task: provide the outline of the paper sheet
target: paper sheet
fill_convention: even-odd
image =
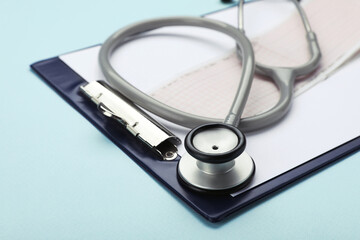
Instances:
[[[247,135],[248,140],[247,151],[254,159],[257,167],[255,178],[246,190],[264,182],[360,135],[360,96],[358,92],[360,85],[358,78],[360,74],[360,59],[358,59],[332,77],[296,98],[292,109],[285,119],[275,126],[256,132]],[[195,31],[180,27],[175,29],[170,28],[158,30],[151,35],[127,44],[114,54],[112,61],[115,68],[134,85],[148,93],[155,91],[178,75],[192,69],[198,68],[202,71],[204,65],[214,59],[219,60],[228,55],[234,46],[231,40],[211,31],[203,30]],[[97,63],[97,57],[100,46],[87,49],[60,56],[63,61],[87,81],[104,79]],[[210,101],[217,99],[213,107],[219,109],[219,115],[223,108],[227,110],[226,90],[220,94],[218,90],[214,92],[206,92],[196,97],[206,105],[190,110],[198,113],[203,108],[210,104],[202,99],[208,93]],[[340,9],[346,28],[354,28],[350,33],[351,37],[357,34],[359,21],[349,24],[358,12],[359,4],[354,0],[350,0],[346,11]],[[194,96],[185,91],[184,96],[175,96],[176,101],[185,100],[180,107],[188,107],[194,103]],[[180,136],[184,136],[188,130],[162,120],[169,127]],[[319,39],[323,52],[333,49],[326,47],[333,39]],[[349,39],[344,36],[336,43],[349,50]],[[202,73],[195,81],[204,81],[200,78],[207,74],[211,77],[217,76],[212,64],[210,68],[211,73]],[[196,83],[190,81],[172,92],[181,91],[186,87],[196,87]],[[229,17],[233,10],[229,9],[211,16]],[[316,32],[321,35],[317,25],[310,16],[318,16],[308,12],[311,24]],[[340,1],[328,1],[325,5],[330,7],[334,4],[343,5]],[[181,77],[193,80],[196,72],[190,70],[190,75]],[[215,64],[222,72],[227,63],[223,61],[218,66],[215,60]],[[263,14],[254,9],[248,9],[251,14]],[[275,88],[270,84],[272,88],[268,94],[274,94]],[[314,0],[309,3],[320,2],[325,0]],[[343,52],[338,49],[337,56]],[[190,37],[182,36],[190,33]],[[312,10],[321,15],[323,11],[319,12]],[[189,58],[191,52],[193,57]],[[323,32],[328,33],[328,29]]]

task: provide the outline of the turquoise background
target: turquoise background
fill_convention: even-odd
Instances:
[[[216,0],[178,1],[153,0],[125,1],[120,0],[84,1],[67,0],[57,1],[18,1],[2,0],[0,4],[0,80],[1,84],[0,109],[0,239],[159,239],[360,239],[359,221],[360,217],[360,183],[359,179],[360,153],[355,154],[296,184],[256,204],[221,224],[209,224],[142,170],[34,74],[30,71],[29,66],[33,62],[99,43],[115,30],[135,21],[153,17],[180,15],[200,15],[226,6]]]

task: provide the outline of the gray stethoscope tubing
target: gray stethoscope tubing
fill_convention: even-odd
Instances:
[[[284,67],[270,67],[264,64],[256,63],[256,73],[271,77],[280,91],[280,98],[277,104],[267,111],[254,116],[240,119],[243,110],[249,93],[252,81],[249,77],[253,75],[253,68],[250,63],[254,61],[252,56],[245,61],[242,55],[249,56],[253,54],[251,46],[239,32],[243,33],[243,0],[239,1],[239,30],[227,24],[207,19],[186,17],[157,19],[131,25],[116,32],[105,41],[100,51],[99,58],[99,62],[106,79],[124,95],[135,103],[147,110],[163,118],[180,125],[191,128],[211,122],[217,122],[221,123],[225,120],[204,117],[184,112],[169,106],[156,100],[140,91],[130,84],[117,73],[111,65],[110,60],[111,55],[115,48],[122,44],[135,35],[148,31],[167,26],[195,26],[208,28],[222,32],[234,38],[237,42],[241,39],[242,43],[236,45],[241,49],[237,52],[242,60],[243,68],[241,79],[237,92],[229,113],[224,122],[233,125],[244,131],[253,131],[270,125],[276,122],[284,116],[289,108],[292,101],[293,89],[294,82],[296,77],[307,74],[313,71],[317,66],[321,57],[320,51],[315,34],[312,30],[304,12],[297,1],[292,0],[296,6],[299,12],[307,33],[307,38],[311,55],[310,60],[305,64],[294,68]]]
[[[218,21],[202,18],[184,17],[156,19],[131,25],[119,30],[109,37],[102,46],[99,55],[99,61],[101,69],[106,79],[117,90],[131,101],[156,115],[177,124],[193,128],[186,136],[184,146],[187,151],[178,162],[177,169],[178,176],[182,183],[193,189],[217,192],[232,191],[245,185],[250,182],[255,172],[255,164],[252,158],[245,152],[246,138],[240,130],[247,131],[256,130],[274,123],[284,116],[291,103],[294,82],[296,77],[309,73],[315,69],[320,59],[320,52],[315,35],[311,30],[305,14],[298,3],[293,0],[299,11],[307,32],[307,38],[312,57],[308,63],[295,68],[279,67],[271,67],[255,62],[252,46],[244,33],[242,16],[243,8],[243,0],[239,4],[239,29]],[[242,62],[242,72],[236,94],[229,112],[225,120],[208,118],[184,112],[166,105],[145,94],[130,84],[115,71],[110,62],[111,55],[116,48],[139,34],[152,30],[170,26],[191,26],[207,28],[221,32],[233,38],[236,42],[238,56]],[[241,116],[246,104],[251,88],[255,68],[258,73],[271,77],[280,90],[280,99],[274,107],[267,111],[254,116],[242,119]]]
[[[252,45],[242,32],[235,28],[227,24],[213,20],[201,18],[185,17],[176,17],[170,18],[155,19],[134,24],[119,30],[109,37],[102,46],[99,55],[99,64],[106,79],[122,94],[136,104],[157,115],[172,122],[188,127],[192,127],[211,122],[223,122],[237,127],[240,122],[241,115],[245,106],[250,91],[255,67],[254,62],[254,55]],[[233,38],[242,52],[241,56],[243,69],[238,89],[231,108],[225,120],[207,118],[180,111],[158,101],[139,90],[133,86],[120,76],[111,65],[110,61],[111,55],[118,46],[124,43],[130,38],[138,34],[159,28],[170,26],[194,26],[212,29],[223,33]]]
[[[294,83],[296,78],[310,73],[316,69],[321,59],[321,54],[315,33],[312,30],[309,22],[304,11],[296,0],[289,0],[294,3],[299,13],[306,32],[306,38],[311,56],[307,63],[296,67],[274,67],[256,62],[255,73],[271,78],[280,90],[280,97],[277,103],[270,109],[260,114],[248,118],[242,119],[240,128],[244,131],[250,131],[273,124],[279,120],[287,113],[292,101]],[[238,7],[238,26],[239,30],[244,32],[243,9],[244,1],[240,0]],[[241,51],[240,49],[236,52],[241,59]]]

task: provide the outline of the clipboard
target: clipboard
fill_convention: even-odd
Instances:
[[[223,195],[218,195],[199,193],[185,187],[180,183],[177,177],[177,160],[173,161],[163,161],[154,153],[148,150],[148,148],[116,122],[105,117],[102,113],[98,111],[97,107],[80,92],[80,86],[84,85],[87,81],[66,64],[58,57],[48,59],[31,64],[31,68],[56,92],[66,101],[123,151],[142,168],[161,183],[193,209],[210,222],[218,222],[230,215],[273,193],[306,176],[330,164],[359,149],[360,149],[360,136],[350,139],[342,144],[292,169],[277,176],[266,182],[240,194],[234,197],[229,194]]]
[[[150,151],[128,132],[117,123],[107,118],[99,112],[96,106],[82,95],[79,90],[80,86],[87,82],[57,57],[50,59],[38,62],[31,65],[32,69],[55,91],[66,101],[123,151],[133,159],[138,165],[164,185],[198,213],[211,222],[218,222],[239,210],[244,208],[262,198],[269,195],[302,178],[336,161],[360,148],[360,137],[351,140],[303,164],[283,174],[276,177],[269,181],[234,198],[229,195],[213,195],[197,193],[188,189],[180,184],[176,174],[177,161],[163,161],[154,153]]]

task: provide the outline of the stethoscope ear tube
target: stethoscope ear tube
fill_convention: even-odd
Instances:
[[[290,108],[292,100],[294,85],[296,78],[313,72],[319,65],[321,57],[321,51],[315,34],[312,30],[304,10],[296,0],[291,0],[294,4],[299,13],[306,32],[306,37],[310,54],[310,59],[304,64],[294,67],[277,67],[271,66],[257,62],[255,62],[256,68],[255,72],[266,77],[270,77],[277,86],[280,92],[280,97],[277,103],[272,107],[266,111],[259,114],[241,119],[241,126],[239,126],[241,130],[247,132],[257,130],[271,125],[282,119],[286,114]],[[240,31],[244,31],[243,14],[243,0],[239,0],[238,19],[238,27]],[[238,45],[237,53],[240,59],[241,59],[242,52]]]

